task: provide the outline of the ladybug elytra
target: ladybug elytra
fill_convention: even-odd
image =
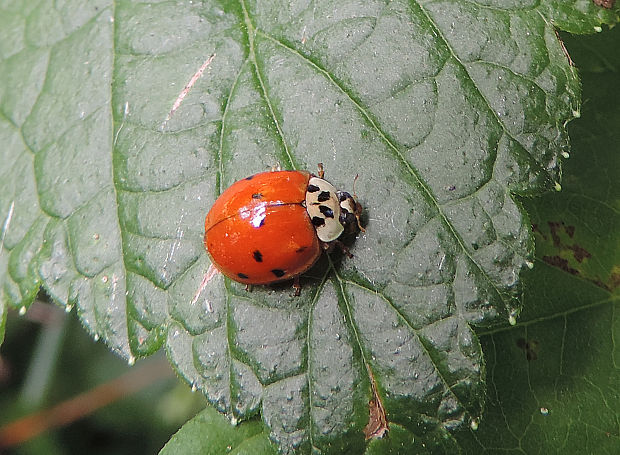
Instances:
[[[332,184],[325,180],[321,164],[317,176],[305,171],[271,171],[259,173],[236,182],[221,194],[208,213],[205,220],[204,244],[216,268],[228,278],[246,284],[268,284],[294,278],[295,295],[300,295],[299,276],[313,266],[323,251],[331,249],[335,245],[339,245],[350,255],[338,239],[345,233],[352,233],[363,229],[358,222],[362,209],[356,198],[345,192],[337,190]]]

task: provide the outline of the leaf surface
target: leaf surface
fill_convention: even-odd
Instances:
[[[235,427],[231,426],[228,420],[214,409],[208,405],[205,410],[186,423],[170,440],[158,454],[163,455],[188,454],[217,455],[225,454],[236,455],[276,455],[277,451],[271,444],[268,438],[268,433],[264,431],[262,424],[256,420],[243,423]]]
[[[519,310],[520,273],[533,256],[529,223],[513,194],[533,194],[555,186],[559,176],[558,155],[569,146],[564,124],[579,111],[579,84],[550,23],[556,21],[576,28],[586,17],[592,25],[616,20],[592,5],[573,10],[512,1],[497,7],[494,2],[253,2],[149,3],[97,1],[48,5],[14,2],[2,12],[11,19],[10,38],[0,47],[0,112],[1,167],[0,212],[5,219],[0,266],[3,304],[27,308],[41,284],[58,303],[76,307],[86,328],[131,362],[164,346],[177,371],[221,410],[242,419],[260,412],[282,451],[338,453],[363,450],[370,400],[380,400],[390,422],[432,445],[455,444],[449,432],[477,420],[481,412],[485,372],[480,344],[471,326],[514,317]],[[318,162],[324,163],[329,181],[350,190],[356,173],[367,231],[352,244],[353,260],[325,259],[303,277],[303,297],[292,298],[286,286],[261,287],[248,294],[242,286],[217,277],[194,304],[190,304],[209,262],[202,245],[203,216],[221,191],[235,181],[280,162],[284,168],[313,170]],[[205,69],[183,99],[179,97],[200,68]]]

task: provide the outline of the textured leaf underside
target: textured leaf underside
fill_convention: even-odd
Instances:
[[[579,85],[550,23],[555,20],[566,28],[616,21],[615,13],[600,13],[591,5],[571,11],[535,2],[248,2],[145,3],[103,0],[50,6],[13,2],[2,11],[0,31],[0,147],[1,281],[0,321],[4,321],[5,304],[28,307],[41,284],[58,303],[75,307],[86,327],[126,359],[150,354],[164,345],[177,371],[221,410],[239,420],[260,412],[281,450],[339,452],[365,446],[362,430],[367,423],[374,385],[391,422],[425,440],[444,444],[450,431],[479,418],[484,392],[484,365],[481,348],[470,326],[514,317],[519,307],[519,273],[532,257],[532,242],[528,221],[512,193],[533,194],[554,186],[559,177],[558,156],[569,145],[563,125],[579,111]],[[202,246],[204,215],[219,193],[236,180],[279,163],[285,168],[314,170],[318,162],[324,163],[329,181],[350,191],[355,174],[367,230],[352,244],[354,259],[333,263],[324,259],[303,278],[303,296],[294,299],[286,286],[258,287],[248,294],[241,285],[216,277],[194,304],[190,303],[210,262]],[[164,122],[175,100],[201,65],[214,53],[215,57],[168,121]]]

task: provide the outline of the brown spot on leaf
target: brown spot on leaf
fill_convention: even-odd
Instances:
[[[549,254],[542,256],[542,260],[546,263],[561,270],[589,281],[595,285],[611,292],[620,286],[620,266],[614,266],[611,275],[606,279],[590,272],[588,268],[581,265],[588,262],[596,253],[592,253],[579,243],[580,236],[576,226],[568,224],[561,220],[546,221],[549,231],[547,236],[545,225],[532,224],[532,231],[537,237],[537,242],[542,239],[545,243],[540,246]]]
[[[369,403],[369,421],[363,431],[365,435],[365,439],[367,440],[372,438],[377,439],[383,438],[389,430],[389,426],[385,410],[381,398],[378,393],[375,380],[371,370],[367,368],[371,385],[372,397]]]
[[[613,8],[615,3],[615,0],[592,0],[595,5],[600,6],[604,8],[609,9]]]
[[[527,340],[524,338],[519,338],[516,343],[519,348],[525,351],[526,359],[529,361],[537,360],[538,346],[538,342],[534,340]]]
[[[579,275],[579,271],[573,268],[568,265],[568,260],[556,255],[557,256],[543,256],[543,261],[548,264],[559,268],[570,274],[575,275]]]
[[[538,224],[532,224],[532,232],[535,233],[539,234],[542,238],[543,240],[547,240],[547,237],[543,231],[539,228]]]
[[[553,221],[548,221],[548,224],[552,238],[554,246],[559,248],[561,245],[561,241],[559,233],[562,223]]]
[[[567,225],[562,221],[548,221],[548,224],[554,247],[555,247],[561,250],[569,250],[573,252],[574,259],[580,263],[585,259],[592,257],[591,253],[581,246],[576,244],[570,245],[565,244],[562,240],[563,234],[566,234],[569,238],[573,238],[575,233],[575,226]],[[543,234],[543,238],[546,239]]]
[[[609,287],[609,286],[599,279],[595,279],[593,280],[589,280],[591,281],[597,286],[607,290],[610,291],[612,290]]]
[[[612,272],[609,279],[609,287],[611,291],[613,291],[620,286],[620,267],[618,266],[614,266],[612,270]]]
[[[592,256],[591,253],[584,248],[578,245],[573,245],[566,247],[571,250],[572,250],[574,254],[573,255],[576,260],[581,263],[584,259],[585,258],[589,258]]]

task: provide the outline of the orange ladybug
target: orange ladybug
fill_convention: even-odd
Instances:
[[[259,173],[236,182],[221,194],[208,213],[205,220],[204,244],[216,268],[228,278],[246,284],[268,284],[294,278],[295,296],[300,294],[299,276],[310,268],[319,258],[322,252],[338,244],[349,255],[348,251],[338,240],[342,234],[363,230],[358,221],[363,207],[349,193],[336,190],[334,186],[324,179],[323,165],[319,164],[318,177],[306,171],[275,171]]]

